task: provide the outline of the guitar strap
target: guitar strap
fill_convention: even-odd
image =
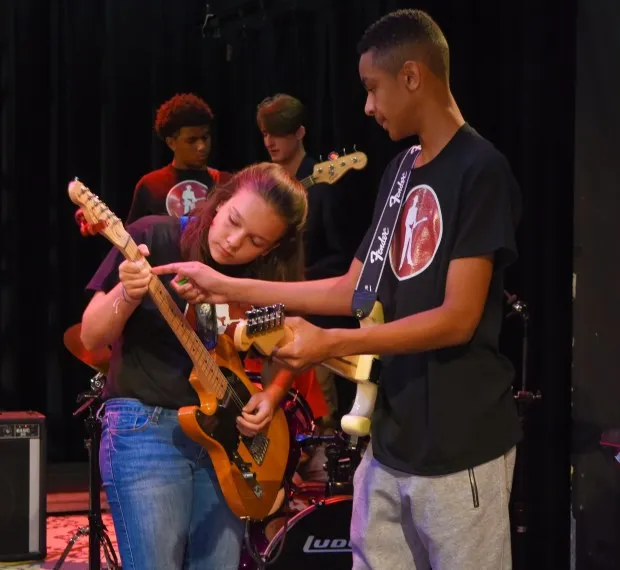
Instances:
[[[214,305],[206,303],[191,306],[188,302],[184,312],[186,317],[195,330],[201,341],[207,350],[213,350],[217,344],[218,340],[218,327],[216,310]],[[190,216],[180,216],[180,220],[181,236],[190,221]]]
[[[407,152],[402,159],[379,220],[376,225],[375,232],[370,242],[362,270],[355,289],[352,302],[352,312],[359,320],[369,315],[378,297],[378,289],[386,262],[389,256],[389,250],[410,178],[415,162],[421,151],[421,146],[414,145]]]

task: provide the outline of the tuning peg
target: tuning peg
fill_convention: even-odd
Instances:
[[[343,156],[346,155],[346,148],[343,148]]]
[[[353,149],[354,152],[357,152],[356,145],[357,144],[354,144]]]
[[[319,155],[319,162],[323,162],[322,157],[322,155]]]

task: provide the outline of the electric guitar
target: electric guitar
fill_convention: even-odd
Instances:
[[[149,295],[195,365],[188,380],[198,395],[199,405],[182,407],[178,412],[181,427],[190,438],[204,447],[210,455],[224,496],[231,510],[240,518],[262,519],[279,507],[283,498],[282,482],[289,454],[289,429],[283,409],[277,406],[271,423],[255,437],[243,437],[236,428],[236,419],[249,399],[258,389],[248,379],[231,338],[220,334],[216,348],[209,353],[159,278],[153,274],[149,284]],[[80,207],[86,220],[96,232],[101,234],[120,250],[127,260],[146,262],[135,242],[119,220],[99,198],[77,180],[70,183],[68,190],[71,200]],[[274,312],[268,321],[279,326],[284,316]]]
[[[336,182],[346,173],[352,169],[361,170],[367,165],[367,156],[362,152],[357,151],[346,155],[337,157],[330,160],[318,163],[314,166],[312,175],[304,178],[299,182],[307,189],[316,184],[323,183],[332,184]]]
[[[341,428],[350,435],[360,437],[370,435],[371,419],[375,404],[380,372],[380,357],[376,355],[355,355],[330,359],[320,364],[357,384],[356,396],[350,412],[341,418]],[[234,333],[234,342],[237,350],[247,351],[252,345],[262,354],[267,356],[271,355],[275,347],[286,344],[293,339],[293,333],[284,323],[265,327],[249,321],[241,321],[236,326]],[[383,307],[379,302],[375,302],[371,313],[360,321],[360,327],[365,328],[384,323]]]

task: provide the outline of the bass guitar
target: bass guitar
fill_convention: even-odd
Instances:
[[[356,396],[350,412],[341,418],[341,428],[349,435],[361,437],[370,435],[371,419],[375,404],[380,372],[380,357],[376,355],[353,355],[344,357],[334,358],[321,363],[321,365],[357,384]],[[252,345],[262,354],[266,356],[271,355],[275,347],[283,345],[291,341],[294,333],[284,324],[265,327],[256,322],[250,320],[242,321],[236,325],[234,333],[234,342],[237,350],[247,351]],[[360,327],[369,327],[384,323],[383,308],[379,302],[375,302],[371,313],[360,321]]]

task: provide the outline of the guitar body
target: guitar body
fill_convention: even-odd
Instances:
[[[371,417],[374,409],[378,387],[380,368],[380,355],[354,355],[338,358],[334,358],[324,362],[321,365],[349,380],[357,384],[356,396],[350,412],[341,418],[341,428],[349,435],[362,437],[370,434],[371,424]],[[369,315],[360,321],[360,328],[372,327],[384,323],[383,306],[377,301]]]
[[[200,405],[182,407],[177,414],[183,430],[189,437],[207,450],[213,463],[218,480],[228,505],[237,516],[259,520],[264,518],[279,507],[283,498],[282,482],[289,455],[289,431],[283,408],[277,407],[272,420],[266,429],[253,438],[242,437],[236,427],[236,419],[241,409],[258,389],[247,378],[232,340],[227,335],[221,335],[217,345],[211,355],[235,392],[228,390],[226,397],[219,399],[212,393],[206,391],[198,369],[194,367],[189,380],[199,397]]]

